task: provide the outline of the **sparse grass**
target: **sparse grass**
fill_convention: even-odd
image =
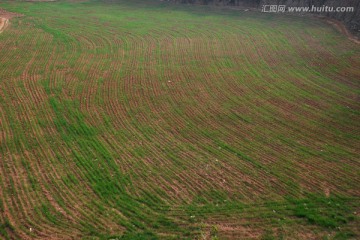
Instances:
[[[20,1],[2,1],[0,7],[25,16],[11,19],[11,24],[0,36],[0,238],[11,239],[24,235],[38,240],[60,235],[64,238],[103,239],[224,239],[243,238],[250,235],[259,239],[303,239],[305,232],[318,239],[324,238],[345,239],[359,237],[357,212],[360,205],[358,193],[359,143],[359,82],[360,48],[322,22],[296,16],[274,15],[168,3],[164,1],[69,1],[65,0],[49,3],[32,3]]]

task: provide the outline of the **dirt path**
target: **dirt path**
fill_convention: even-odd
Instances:
[[[9,20],[14,17],[18,17],[23,16],[23,15],[16,13],[9,12],[0,8],[0,33],[1,33],[6,29],[9,24]]]
[[[358,44],[360,44],[360,40],[356,37],[347,29],[343,23],[337,20],[328,18],[322,18],[329,24],[330,24],[334,27],[340,32],[345,35],[352,41]]]
[[[2,33],[8,25],[9,20],[6,18],[0,17],[0,33]]]

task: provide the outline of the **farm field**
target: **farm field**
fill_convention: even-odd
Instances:
[[[2,28],[0,35],[0,239],[355,239],[360,237],[360,104],[360,45],[353,42],[324,21],[315,18],[175,4],[153,0],[69,1],[50,2],[0,1],[0,12]]]

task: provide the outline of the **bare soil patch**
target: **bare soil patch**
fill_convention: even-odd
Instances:
[[[19,17],[24,15],[21,14],[10,12],[0,8],[0,16],[1,18],[10,19],[14,17]]]
[[[2,33],[6,28],[9,24],[9,20],[14,17],[18,17],[22,16],[21,14],[9,12],[0,8],[0,33]]]
[[[8,23],[8,19],[0,17],[0,33],[4,32],[3,31],[6,27]]]

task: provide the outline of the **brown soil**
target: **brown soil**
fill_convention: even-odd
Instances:
[[[0,8],[0,16],[1,18],[10,19],[14,17],[16,17],[23,16],[23,15],[16,13],[9,12],[5,10]]]
[[[0,33],[2,33],[9,24],[9,20],[14,17],[18,17],[23,15],[19,14],[6,11],[0,8]]]

